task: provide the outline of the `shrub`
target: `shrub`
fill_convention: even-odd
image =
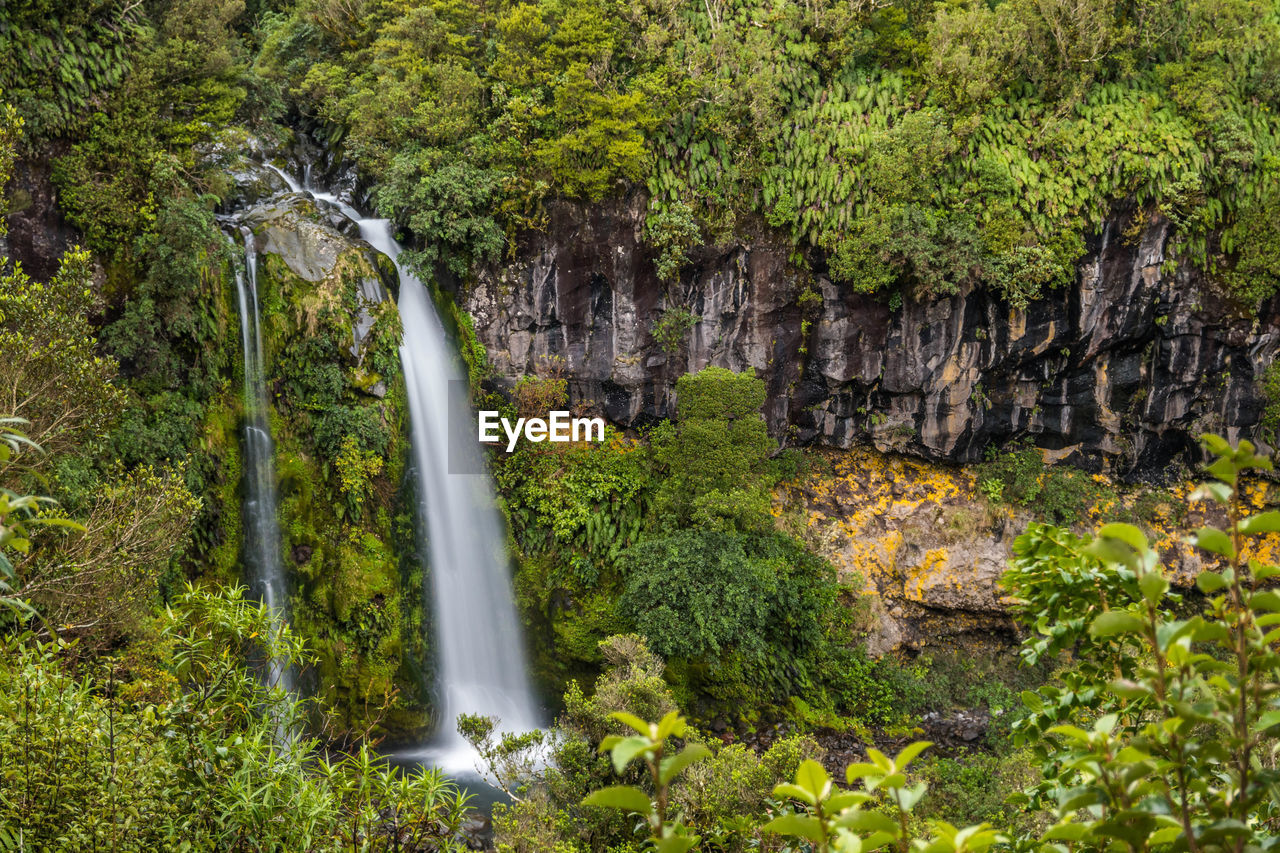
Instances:
[[[656,652],[665,657],[714,659],[734,648],[752,657],[765,655],[766,618],[779,581],[764,562],[749,560],[743,538],[739,535],[690,530],[666,537],[647,539],[632,548],[624,557],[623,569],[628,581],[618,606],[623,615],[634,622]]]
[[[139,660],[102,659],[96,674],[72,669],[64,643],[36,643],[29,637],[5,638],[0,663],[0,777],[0,842],[20,838],[27,847],[40,850],[226,848],[336,850],[352,844],[376,852],[435,845],[432,849],[454,849],[469,799],[435,770],[401,774],[363,745],[346,754],[318,750],[319,742],[296,737],[305,708],[278,687],[268,687],[250,665],[254,657],[300,662],[304,649],[262,606],[245,600],[243,588],[216,594],[189,588],[160,619],[158,642]]]
[[[651,333],[654,340],[662,351],[668,354],[678,353],[684,341],[685,335],[701,320],[697,315],[683,308],[673,308],[665,311],[653,322]]]
[[[754,517],[748,528],[768,525],[759,512],[741,513],[742,501],[759,509],[767,499],[760,496],[769,483],[768,457],[775,447],[760,411],[766,395],[764,383],[752,374],[737,374],[723,368],[709,367],[696,374],[683,376],[676,382],[678,424],[661,426],[651,434],[653,458],[662,478],[657,507],[659,513],[668,514],[677,525],[690,522],[702,498],[702,522],[715,513],[712,504],[732,501],[731,515]],[[719,492],[720,498],[706,498],[711,492]]]

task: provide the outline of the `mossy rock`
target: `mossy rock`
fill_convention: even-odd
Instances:
[[[371,299],[385,294],[381,256],[317,219],[310,204],[289,204],[260,209],[248,216],[259,249],[258,282],[264,360],[276,454],[283,561],[290,578],[293,629],[304,638],[316,660],[310,677],[333,734],[363,732],[373,726],[394,737],[420,729],[429,715],[418,684],[404,679],[415,668],[405,664],[421,645],[411,616],[420,614],[421,587],[405,587],[393,520],[405,514],[399,500],[407,455],[407,397],[398,356],[399,318],[394,302]],[[341,446],[350,435],[360,452],[379,463],[358,489],[341,476]]]

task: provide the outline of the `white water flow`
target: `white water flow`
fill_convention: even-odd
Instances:
[[[263,366],[257,283],[257,257],[251,234],[246,234],[244,246],[245,270],[235,269],[242,333],[244,373],[244,441],[243,562],[251,593],[270,609],[276,619],[282,623],[288,620],[287,591],[281,554],[282,544],[277,515],[277,495],[272,442],[268,414],[268,403]],[[294,673],[283,661],[268,661],[265,678],[268,684],[295,692]]]
[[[278,175],[286,184],[289,190],[294,193],[300,193],[303,189],[294,178],[276,166],[268,162],[264,164],[268,168]]]
[[[398,306],[403,328],[401,355],[410,409],[411,444],[418,477],[419,529],[425,537],[435,618],[442,718],[437,742],[415,757],[454,772],[474,769],[477,756],[456,730],[456,716],[465,713],[498,718],[501,731],[526,732],[538,727],[539,717],[528,677],[523,640],[511,591],[505,529],[475,436],[475,421],[457,353],[450,344],[425,284],[398,261],[402,250],[387,220],[365,218],[330,194],[309,190],[315,198],[334,204],[358,225],[362,237],[396,264],[400,285]]]

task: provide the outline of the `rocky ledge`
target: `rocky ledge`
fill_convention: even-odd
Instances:
[[[1280,345],[1280,306],[1273,300],[1255,313],[1230,304],[1200,271],[1168,263],[1169,221],[1130,212],[1116,214],[1090,242],[1073,287],[1056,290],[1019,312],[981,288],[892,310],[887,304],[789,264],[790,246],[774,234],[697,255],[671,286],[658,281],[652,251],[642,241],[644,199],[634,197],[598,205],[551,204],[547,229],[521,236],[512,262],[484,269],[462,299],[491,358],[500,385],[511,386],[520,376],[564,372],[575,402],[594,407],[618,425],[641,425],[672,414],[675,378],[708,365],[757,370],[769,385],[766,413],[772,432],[784,443],[819,443],[846,448],[863,442],[936,460],[972,462],[991,444],[1025,434],[1056,458],[1132,476],[1162,476],[1172,463],[1192,460],[1196,435],[1208,429],[1236,438],[1255,435],[1264,403],[1257,381]],[[666,353],[654,338],[655,323],[673,309],[690,311],[697,320],[676,352]],[[822,298],[800,300],[806,289]]]

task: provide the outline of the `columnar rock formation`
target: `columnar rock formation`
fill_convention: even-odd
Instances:
[[[769,385],[766,413],[774,434],[786,443],[818,442],[844,448],[863,441],[936,459],[974,462],[990,442],[1028,433],[1054,456],[1126,474],[1156,474],[1175,461],[1188,461],[1198,433],[1212,429],[1233,438],[1255,434],[1263,403],[1257,380],[1280,344],[1280,310],[1271,302],[1255,313],[1225,301],[1210,280],[1192,267],[1168,263],[1169,222],[1118,212],[1090,242],[1073,287],[1053,291],[1020,312],[985,290],[966,287],[952,296],[897,308],[834,283],[822,272],[800,272],[788,260],[791,248],[774,234],[695,255],[677,284],[665,285],[657,279],[652,252],[642,243],[643,198],[633,197],[600,205],[551,204],[547,230],[522,236],[513,261],[483,271],[464,301],[503,385],[526,375],[563,369],[575,401],[591,403],[616,423],[636,426],[671,414],[675,378],[709,364],[757,371]],[[663,310],[688,309],[698,320],[678,352],[668,355],[656,344],[652,330]],[[822,300],[799,300],[807,288]]]

